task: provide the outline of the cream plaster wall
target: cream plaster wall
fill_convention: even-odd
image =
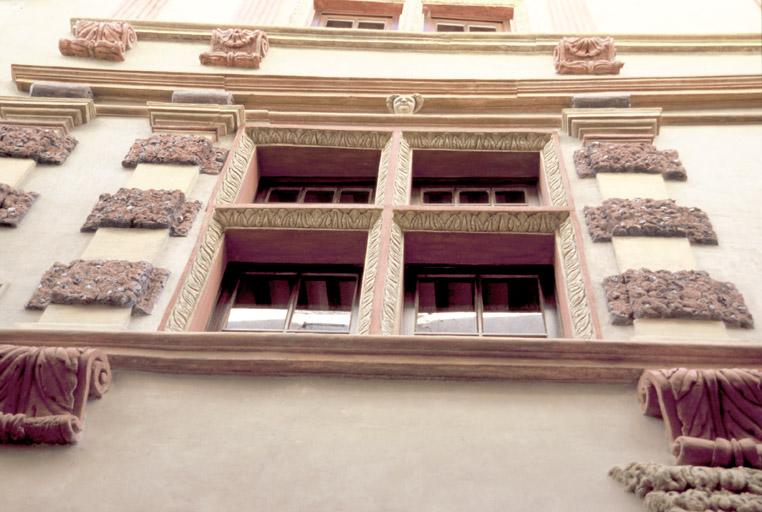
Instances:
[[[122,167],[121,162],[134,140],[152,134],[146,118],[114,118],[100,117],[85,125],[74,129],[72,135],[80,141],[64,165],[37,165],[21,185],[21,189],[38,192],[40,196],[17,228],[0,228],[0,281],[10,284],[0,299],[0,329],[13,328],[18,322],[37,322],[41,312],[23,309],[43,274],[55,261],[67,262],[80,257],[94,234],[79,232],[80,228],[101,193],[115,191],[128,183],[134,171]],[[136,330],[156,330],[197,237],[202,222],[199,216],[188,236],[184,238],[174,237],[169,239],[154,264],[170,270],[170,277],[152,315],[132,318],[129,328]],[[205,209],[217,176],[200,175],[190,197],[202,201]],[[230,144],[230,136],[220,144]]]
[[[114,387],[102,400],[89,403],[82,442],[72,447],[28,447],[0,446],[0,489],[4,510],[18,512],[99,510],[105,512],[144,510],[198,512],[229,510],[262,511],[366,512],[391,511],[568,512],[574,510],[642,512],[643,504],[606,475],[611,466],[636,461],[672,462],[661,420],[641,416],[632,386],[531,383],[489,383],[272,379],[159,375],[121,372],[115,375]]]
[[[719,237],[719,246],[704,246],[695,244],[691,246],[697,269],[707,271],[714,279],[733,282],[744,295],[746,302],[758,325],[756,329],[727,329],[731,339],[762,342],[762,292],[762,253],[758,250],[762,234],[758,205],[762,192],[762,183],[758,175],[762,154],[762,125],[721,125],[715,126],[664,126],[654,143],[659,149],[677,149],[688,174],[688,182],[666,181],[668,196],[682,206],[699,207],[707,213]],[[619,273],[612,243],[593,243],[585,227],[583,237],[597,304],[605,339],[628,339],[635,333],[632,327],[611,326],[601,283],[605,276]],[[576,176],[572,159],[574,151],[582,146],[579,140],[561,136],[564,161],[572,188],[577,211],[584,226],[583,206],[598,206],[602,201],[595,179],[581,179]]]

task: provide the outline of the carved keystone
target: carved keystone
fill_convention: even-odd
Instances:
[[[24,192],[4,184],[0,183],[0,225],[16,226],[26,214],[35,200],[39,197],[39,194],[32,192]]]
[[[199,57],[201,64],[234,67],[244,67],[258,69],[262,60],[266,55],[269,49],[269,44],[266,32],[259,30],[251,30],[235,28],[229,29],[213,29],[211,39],[211,51],[202,53]]]
[[[556,72],[560,74],[618,74],[624,63],[615,60],[616,54],[616,48],[612,37],[563,37],[554,50],[554,61]]]
[[[0,157],[29,158],[33,159],[38,163],[45,163],[60,164],[64,162],[77,144],[77,140],[72,137],[60,134],[53,130],[31,127],[0,125]]]
[[[121,21],[95,21],[79,20],[74,27],[74,39],[59,39],[59,50],[64,56],[85,57],[113,61],[123,61],[125,51],[131,48],[137,41],[137,36],[135,31],[129,23]]]
[[[707,215],[699,208],[678,207],[673,200],[634,199],[608,199],[599,207],[584,207],[584,214],[591,237],[595,242],[610,241],[612,236],[648,236],[671,237],[687,237],[692,243],[715,245],[719,242]]]
[[[109,361],[100,350],[88,348],[28,347],[9,345],[0,345],[0,435],[0,443],[43,443],[64,444],[76,442],[83,427],[87,398],[101,398],[110,388],[112,377]]]
[[[221,171],[228,154],[228,150],[214,147],[208,139],[200,136],[185,136],[166,134],[157,134],[144,139],[137,139],[123,160],[122,165],[128,168],[135,168],[140,163],[178,164],[199,165],[202,173],[211,174],[217,174]]]
[[[731,327],[753,328],[753,320],[742,295],[732,283],[716,281],[703,271],[684,271],[672,272],[664,270],[655,271],[644,269],[627,271],[621,274],[608,277],[603,282],[608,303],[608,308],[614,325],[629,325],[637,318],[681,318],[699,320],[721,320]]]
[[[574,163],[579,177],[591,177],[600,172],[660,173],[667,179],[683,181],[687,180],[687,173],[680,160],[676,150],[659,150],[651,144],[643,143],[612,143],[594,142],[574,152]]]
[[[157,268],[145,261],[135,262],[119,260],[75,260],[69,264],[56,263],[44,274],[38,287],[26,307],[30,309],[45,309],[48,304],[99,304],[112,306],[133,308],[133,314],[150,314],[155,302],[167,279],[169,272],[161,268]]]
[[[93,231],[100,227],[135,228],[153,229],[170,228],[170,236],[186,236],[201,206],[200,201],[187,201],[184,193],[179,190],[170,191],[166,190],[149,190],[120,188],[115,194],[103,193],[81,229],[82,232]]]

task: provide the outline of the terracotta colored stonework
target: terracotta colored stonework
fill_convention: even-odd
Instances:
[[[59,48],[62,55],[69,56],[93,58],[112,61],[124,61],[124,51],[129,50],[137,41],[137,36],[135,31],[129,23],[121,21],[94,21],[80,20],[75,24],[74,33],[75,37],[71,39],[59,39]]]
[[[665,370],[645,370],[638,383],[638,396],[643,414],[664,419],[668,437],[673,443],[672,450],[679,464],[731,467],[744,466],[762,469],[762,372],[756,370],[738,369],[714,369],[691,370],[681,368]]]
[[[612,236],[648,236],[671,237],[687,237],[692,243],[716,245],[718,240],[707,215],[699,208],[678,207],[673,200],[634,199],[608,199],[599,207],[584,207],[584,214],[591,237],[595,242],[610,241]]]
[[[672,150],[659,150],[651,144],[645,143],[621,143],[593,142],[574,152],[574,161],[577,172],[580,177],[592,177],[599,172],[650,173],[660,173],[667,179],[683,181],[687,179],[687,175],[676,151]]]
[[[205,52],[199,56],[201,64],[206,65],[253,68],[258,69],[262,60],[266,55],[269,49],[269,43],[266,33],[260,30],[250,30],[235,28],[213,30],[211,38],[211,51]]]
[[[87,398],[101,398],[110,388],[112,376],[108,359],[100,350],[87,348],[27,347],[10,345],[0,345],[0,443],[46,443],[63,444],[76,442],[83,427]]]
[[[221,171],[228,154],[228,150],[214,147],[210,141],[204,137],[189,135],[156,134],[144,139],[137,139],[122,162],[123,167],[134,168],[140,163],[177,164],[200,165],[201,173],[212,174],[217,174]]]
[[[82,232],[94,231],[101,227],[158,229],[169,228],[171,236],[186,236],[201,206],[200,201],[187,201],[184,193],[179,190],[170,191],[166,190],[149,190],[120,188],[115,194],[103,193],[81,229]]]
[[[637,270],[631,269],[621,274],[608,277],[603,282],[613,325],[630,325],[634,319],[645,318],[679,318],[699,320],[721,320],[731,327],[753,328],[753,319],[746,306],[742,295],[733,284],[712,279],[704,271],[683,271],[673,272],[662,270],[656,271],[644,269]]]
[[[11,187],[5,184],[0,183],[0,225],[16,226],[26,214],[35,200],[39,197],[39,194],[32,192],[25,192]]]
[[[29,158],[39,163],[61,164],[66,160],[78,142],[72,137],[59,134],[52,130],[40,128],[6,125],[0,125],[0,157]]]
[[[563,37],[554,50],[554,61],[556,72],[560,74],[618,74],[624,64],[620,61],[616,61],[616,48],[612,37]]]
[[[134,262],[118,260],[75,260],[69,264],[56,263],[43,275],[40,284],[27,305],[31,309],[44,309],[49,304],[97,304],[133,308],[133,314],[150,314],[157,298],[163,288],[169,274],[167,270],[155,267],[146,261]]]

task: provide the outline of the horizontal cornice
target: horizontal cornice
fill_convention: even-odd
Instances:
[[[508,53],[552,53],[560,38],[574,34],[469,33],[458,34],[427,32],[365,31],[308,27],[293,27],[165,22],[142,20],[120,20],[129,22],[137,32],[138,40],[146,40],[172,42],[209,42],[212,30],[216,28],[237,28],[262,29],[267,33],[270,44],[277,47],[332,48],[348,48],[356,50],[454,51],[463,52],[498,51]],[[619,51],[625,53],[702,52],[762,52],[762,42],[757,34],[681,34],[677,35],[651,34],[606,34],[614,37]],[[106,18],[71,18],[72,27],[80,20],[117,21]]]
[[[701,344],[672,344],[653,342],[580,341],[564,339],[547,340],[426,336],[376,336],[250,333],[87,332],[29,330],[2,330],[0,334],[0,344],[51,346],[85,346],[103,349],[114,368],[175,373],[238,374],[281,376],[296,375],[314,375],[342,377],[554,380],[590,382],[634,382],[644,369],[677,367],[698,368],[742,367],[762,369],[762,346],[750,344],[728,344],[727,340]]]

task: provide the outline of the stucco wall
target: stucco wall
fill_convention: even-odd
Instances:
[[[480,383],[190,377],[119,372],[115,376],[114,387],[102,400],[89,403],[83,441],[72,447],[0,447],[0,488],[4,510],[24,512],[34,510],[77,511],[96,507],[103,511],[155,510],[192,512],[228,510],[340,512],[387,511],[461,511],[564,512],[576,510],[642,512],[642,503],[607,476],[610,466],[633,461],[672,462],[661,420],[641,416],[632,387],[525,383]]]

